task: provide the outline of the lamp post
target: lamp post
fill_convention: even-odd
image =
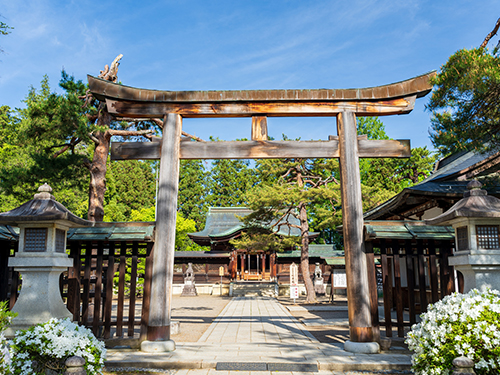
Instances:
[[[66,238],[67,230],[71,227],[91,226],[93,223],[75,216],[61,204],[55,200],[51,194],[52,190],[49,185],[45,184],[38,189],[39,193],[34,195],[34,199],[10,211],[0,214],[0,224],[18,226],[20,230],[18,251],[14,257],[9,259],[9,266],[21,273],[23,282],[20,294],[13,309],[18,315],[14,318],[10,327],[6,332],[6,337],[13,337],[16,330],[28,328],[33,325],[45,322],[52,318],[71,318],[72,314],[67,310],[61,297],[59,287],[59,275],[73,265],[73,261],[66,255]]]

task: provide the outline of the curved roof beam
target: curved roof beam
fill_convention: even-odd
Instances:
[[[352,89],[294,89],[272,90],[233,90],[211,91],[165,91],[135,88],[88,76],[90,92],[98,99],[107,103],[108,111],[118,116],[140,117],[145,118],[159,117],[166,113],[176,113],[186,117],[245,117],[261,115],[272,116],[333,116],[339,112],[350,111],[362,116],[377,115],[377,116],[409,113],[413,108],[415,99],[426,95],[433,89],[429,80],[437,73],[433,71],[404,81],[375,87]]]

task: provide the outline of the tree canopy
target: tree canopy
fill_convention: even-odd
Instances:
[[[500,25],[500,18],[493,30],[478,48],[460,50],[453,54],[443,66],[432,82],[435,87],[427,107],[432,113],[430,136],[434,146],[444,155],[463,150],[474,150],[482,152],[500,149],[500,57],[498,53],[498,46],[489,51],[486,47],[491,38],[495,35]]]

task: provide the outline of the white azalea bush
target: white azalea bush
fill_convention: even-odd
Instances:
[[[106,350],[103,343],[97,340],[91,331],[72,322],[68,319],[52,319],[47,322],[36,325],[26,330],[17,331],[11,347],[12,354],[11,373],[16,375],[43,374],[50,370],[56,373],[63,373],[65,367],[64,362],[68,357],[79,356],[85,359],[85,368],[88,374],[102,374]]]
[[[11,321],[17,314],[9,311],[7,306],[7,302],[0,302],[0,374],[6,374],[10,363],[10,357],[9,346],[3,332],[10,326]]]
[[[421,315],[422,321],[413,326],[406,341],[410,350],[414,351],[412,358],[412,369],[416,375],[452,374],[452,362],[454,358],[464,356],[474,361],[475,365],[475,370],[478,375],[491,375],[500,373],[500,293],[495,290],[486,289],[482,291],[474,289],[465,294],[455,293],[428,307],[428,311]]]

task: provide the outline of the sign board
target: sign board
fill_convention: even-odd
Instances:
[[[219,268],[219,276],[222,276],[220,277],[224,276],[224,268],[225,267],[221,266]]]
[[[294,263],[293,262],[290,266],[290,285],[298,285],[298,266]]]
[[[333,272],[333,287],[341,287],[346,288],[347,286],[346,276],[345,269],[334,269]]]
[[[299,287],[295,285],[291,285],[290,288],[290,298],[294,299],[294,300],[299,298]]]

